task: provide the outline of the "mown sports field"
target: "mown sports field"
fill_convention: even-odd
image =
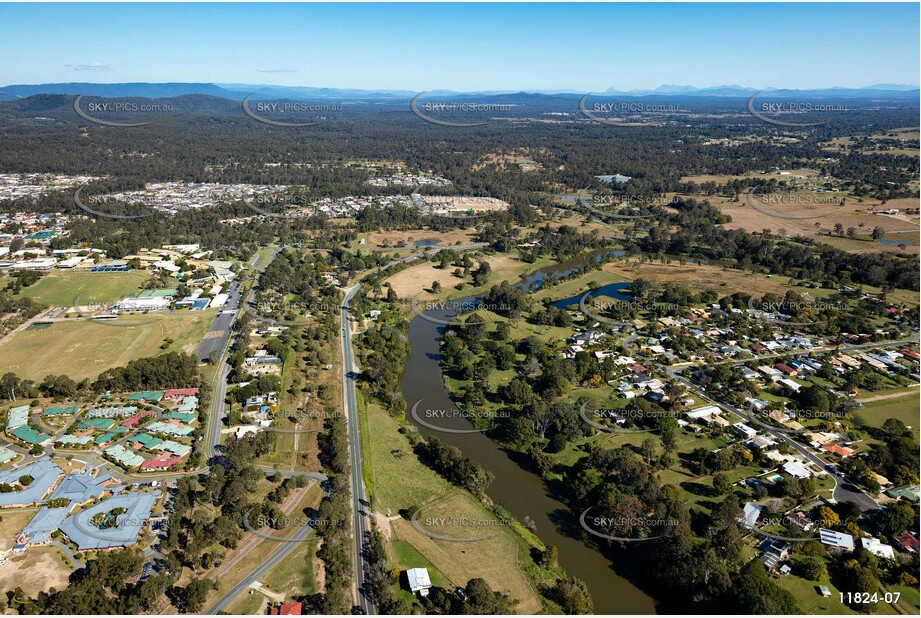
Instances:
[[[136,292],[150,276],[146,271],[112,272],[103,272],[99,273],[64,271],[57,270],[46,273],[39,281],[23,290],[21,295],[51,307],[72,306],[77,296],[81,305],[87,305],[93,303],[110,303],[126,295]]]
[[[74,379],[93,378],[108,368],[122,366],[135,359],[172,351],[192,352],[211,324],[218,309],[210,309],[203,311],[180,311],[168,314],[154,314],[126,315],[117,319],[100,323],[78,318],[52,323],[46,327],[31,327],[15,334],[12,338],[0,345],[0,373],[12,371],[24,379],[40,380],[49,375],[67,375]],[[161,348],[168,338],[173,341],[165,348]]]

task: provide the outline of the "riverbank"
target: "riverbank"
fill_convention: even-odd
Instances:
[[[406,434],[407,425],[392,417],[374,401],[366,402],[363,397],[360,403],[365,471],[375,524],[389,543],[389,563],[400,571],[421,566],[429,569],[433,584],[451,590],[465,586],[468,580],[477,577],[484,579],[492,589],[507,594],[516,601],[515,611],[522,614],[560,613],[560,607],[541,594],[541,590],[553,587],[565,574],[561,569],[538,565],[533,558],[547,548],[518,521],[506,521],[492,510],[488,499],[482,501],[466,490],[457,488],[419,461]],[[410,594],[400,591],[400,595],[409,603],[417,602]],[[460,542],[435,537],[462,537]],[[465,522],[479,522],[480,527],[469,525]],[[456,524],[461,519],[466,525]]]
[[[504,507],[519,521],[534,521],[534,530],[543,542],[557,546],[560,566],[569,574],[585,582],[594,602],[595,612],[601,614],[651,614],[656,612],[656,602],[631,582],[613,571],[610,560],[583,541],[578,522],[567,505],[553,496],[543,481],[520,464],[520,456],[503,448],[482,433],[457,433],[420,426],[420,432],[425,438],[435,437],[457,448],[496,476],[488,491],[491,498]],[[439,343],[443,323],[451,319],[453,312],[435,310],[413,318],[409,328],[410,355],[399,387],[409,408],[418,403],[428,409],[457,409],[445,385],[439,361],[440,356]],[[468,420],[457,416],[444,420],[444,429],[470,431],[472,427]],[[537,285],[553,273],[539,272],[525,278],[525,285]],[[573,265],[553,266],[556,273],[565,274]],[[595,263],[595,257],[579,261],[579,267]]]

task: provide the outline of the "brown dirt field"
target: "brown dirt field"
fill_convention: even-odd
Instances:
[[[469,284],[463,293],[467,295],[477,288],[470,287],[470,278],[464,279],[453,276],[454,265],[444,270],[437,268],[438,264],[433,262],[424,263],[409,267],[387,279],[399,297],[403,299],[408,299],[423,292],[421,299],[431,299],[437,296],[429,292],[434,281],[438,280],[442,286],[442,292],[438,297],[446,297],[452,293],[457,293],[454,286],[462,282]],[[543,263],[528,264],[511,255],[495,255],[484,257],[492,269],[484,290],[507,279],[511,283],[518,282],[519,275],[539,268]],[[478,262],[474,261],[473,270],[478,266]]]
[[[10,550],[15,543],[15,539],[19,534],[24,526],[30,521],[37,511],[37,508],[5,510],[0,511],[0,551]],[[0,567],[1,573],[4,567]]]
[[[407,248],[412,248],[415,242],[428,239],[438,239],[440,244],[446,246],[471,243],[471,232],[467,230],[453,230],[449,232],[435,232],[430,230],[419,229],[415,230],[398,230],[374,232],[369,232],[366,236],[366,245],[356,245],[360,248],[391,248],[403,245]]]
[[[31,597],[35,596],[41,591],[47,591],[52,587],[60,590],[66,587],[68,583],[68,578],[73,569],[69,567],[58,549],[49,546],[30,547],[24,554],[16,556],[10,555],[7,563],[0,567],[0,592],[15,589],[18,585]]]
[[[774,178],[778,180],[791,179],[793,175],[810,176],[817,176],[818,172],[802,169],[797,169],[793,170],[781,170],[764,174],[757,172],[751,172],[740,175],[712,175],[708,174],[688,176],[680,178],[682,182],[693,182],[699,184],[707,182],[714,182],[718,184],[724,184],[729,181],[736,179],[753,178],[757,177],[768,178]],[[778,171],[788,171],[792,173],[788,176],[781,176]]]
[[[816,213],[815,218],[801,219],[786,219],[756,210],[749,205],[746,197],[742,197],[740,202],[735,202],[725,199],[710,199],[711,203],[718,204],[723,212],[733,218],[723,226],[732,229],[742,229],[752,232],[759,232],[767,228],[775,232],[784,229],[788,235],[803,235],[812,236],[818,233],[831,231],[836,223],[841,223],[844,228],[854,227],[858,229],[858,233],[868,233],[877,226],[889,232],[903,231],[917,229],[916,224],[889,216],[871,214],[867,211],[879,208],[878,202],[861,204],[849,203],[844,206],[829,204],[809,204],[808,211],[800,209],[796,210],[786,205],[765,205],[766,210],[783,214],[787,213],[794,214]],[[882,250],[883,246],[876,246],[877,250]],[[897,208],[888,204],[884,207]]]
[[[820,290],[808,290],[788,285],[788,277],[777,277],[771,278],[735,270],[724,269],[720,267],[691,264],[682,265],[678,263],[665,264],[657,263],[644,263],[637,266],[634,262],[620,261],[606,264],[602,267],[603,271],[613,273],[629,279],[643,278],[650,281],[661,282],[681,281],[696,289],[713,289],[723,294],[730,294],[737,291],[753,292],[762,295],[769,292],[781,295],[791,289],[804,292],[808,291],[812,295],[818,295]]]
[[[425,262],[425,263],[407,268],[386,280],[390,283],[399,298],[410,298],[421,292],[426,292],[424,297],[433,297],[427,291],[431,289],[432,283],[437,280],[441,285],[443,289],[451,288],[465,279],[456,277],[452,274],[454,266],[443,270],[438,267],[439,263]]]

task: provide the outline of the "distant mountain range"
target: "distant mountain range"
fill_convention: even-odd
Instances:
[[[239,101],[254,92],[257,99],[330,100],[364,102],[378,101],[387,102],[408,100],[419,93],[405,90],[375,90],[241,84],[185,83],[122,83],[106,84],[73,82],[29,85],[10,85],[0,88],[0,100],[12,100],[37,95],[84,95],[111,98],[131,97],[152,98],[169,98],[190,95],[204,95]],[[736,85],[727,85],[699,88],[693,86],[663,85],[653,89],[638,89],[623,91],[611,87],[607,91],[591,93],[596,97],[706,97],[718,98],[749,97],[758,92],[770,93],[773,97],[795,97],[870,99],[876,98],[899,99],[912,98],[917,100],[921,94],[918,86],[897,84],[878,84],[861,88],[830,88],[801,90],[768,88],[762,90]],[[427,98],[450,96],[460,99],[477,96],[502,98],[511,95],[532,95],[565,98],[578,98],[587,93],[569,90],[486,91],[462,92],[436,90],[425,93]]]

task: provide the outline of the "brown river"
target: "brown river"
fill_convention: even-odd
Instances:
[[[536,523],[536,535],[546,544],[558,546],[560,566],[569,574],[585,581],[593,599],[595,614],[655,614],[656,601],[613,570],[611,562],[590,545],[583,542],[578,520],[562,502],[551,495],[541,478],[517,464],[503,448],[482,433],[455,433],[438,431],[419,425],[420,433],[427,437],[437,437],[445,443],[453,445],[494,474],[495,479],[487,491],[490,497],[509,511],[520,521],[528,517]],[[448,396],[439,362],[439,340],[443,327],[438,321],[449,321],[454,311],[425,311],[429,319],[415,316],[409,326],[410,354],[400,387],[409,408],[421,400],[426,409],[457,409]],[[579,262],[566,263],[532,274],[522,284],[529,286],[539,285],[544,277],[565,273]],[[449,429],[471,429],[472,425],[466,419],[457,416],[439,420],[439,424]]]

